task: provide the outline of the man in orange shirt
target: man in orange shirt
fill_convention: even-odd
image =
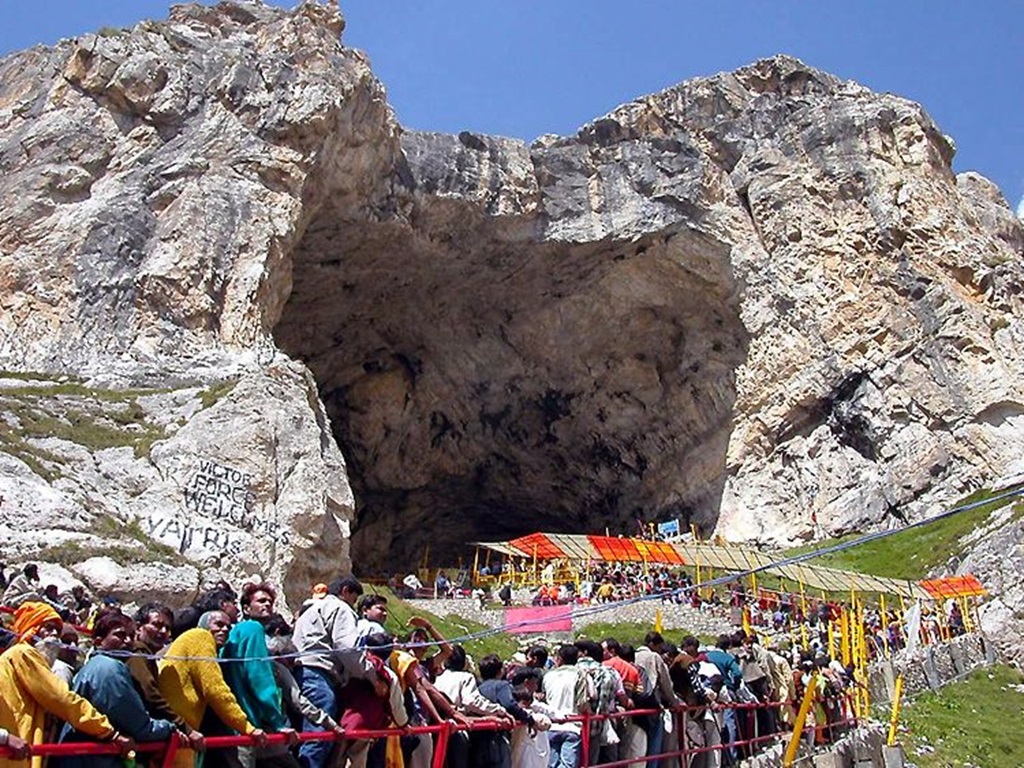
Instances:
[[[625,692],[632,699],[635,695],[640,685],[640,675],[636,666],[626,661],[620,657],[621,647],[620,643],[614,638],[607,638],[602,643],[604,654],[603,664],[616,670],[622,679]]]
[[[636,666],[621,657],[621,645],[615,638],[607,638],[602,643],[604,654],[603,664],[615,670],[622,679],[624,692],[634,703],[638,693],[642,692],[640,673]],[[646,755],[647,747],[646,732],[631,718],[617,719],[615,725],[620,737],[619,759],[639,758]]]

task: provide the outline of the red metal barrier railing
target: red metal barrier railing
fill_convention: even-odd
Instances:
[[[762,703],[736,703],[701,706],[679,706],[669,709],[674,719],[675,732],[679,734],[679,749],[602,763],[590,763],[591,724],[606,720],[614,720],[647,715],[662,716],[663,709],[642,709],[603,714],[585,714],[564,719],[558,722],[579,722],[581,726],[580,768],[621,768],[631,764],[677,757],[682,761],[703,753],[756,746],[792,734],[781,726],[776,732],[706,746],[689,745],[685,726],[687,718],[699,711],[702,722],[704,710],[721,711],[728,709],[741,713],[765,709],[780,710],[784,707],[793,706],[794,702],[766,702]],[[439,724],[410,727],[367,730],[305,732],[291,735],[278,733],[267,734],[264,743],[271,746],[317,741],[363,740],[410,734],[428,734],[437,736],[431,768],[443,768],[451,734],[458,731],[508,731],[515,727],[495,720],[475,719],[467,725],[449,721]],[[69,742],[58,744],[39,744],[31,747],[31,756],[108,755],[120,754],[122,749],[111,743]],[[170,768],[178,748],[187,748],[175,738],[166,741],[136,743],[134,751],[160,754],[163,768]],[[206,749],[227,748],[256,745],[256,739],[246,735],[209,737],[205,739]],[[837,720],[807,726],[802,730],[805,736],[813,734],[817,743],[818,733],[858,726],[854,715]],[[0,745],[0,757],[11,757],[12,753],[8,747]],[[847,696],[833,701],[846,701],[845,711],[853,713]]]
[[[701,754],[734,748],[738,749],[765,744],[791,735],[791,731],[781,726],[774,732],[701,747],[689,745],[685,726],[687,717],[696,712],[702,712],[709,708],[713,711],[733,710],[739,713],[764,709],[781,711],[782,707],[792,707],[800,702],[731,703],[723,705],[691,706],[681,706],[670,709],[675,718],[675,731],[680,737],[679,749],[652,754],[599,763],[590,763],[590,722],[628,718],[638,715],[659,715],[665,710],[657,709],[634,710],[598,715],[584,715],[566,719],[569,721],[578,721],[585,724],[582,729],[581,760],[579,768],[622,768],[628,765],[678,756],[682,760]],[[803,729],[804,734],[830,731],[834,729],[857,726],[856,716],[808,726]],[[839,700],[849,701],[847,696]],[[852,712],[852,707],[846,710]]]

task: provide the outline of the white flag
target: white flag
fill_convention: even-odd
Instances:
[[[904,619],[907,644],[906,647],[908,655],[913,655],[920,644],[921,612],[922,611],[920,599],[917,599],[914,604],[906,613]]]

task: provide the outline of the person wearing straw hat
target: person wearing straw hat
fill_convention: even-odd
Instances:
[[[78,730],[100,739],[115,743],[124,755],[134,746],[132,740],[118,732],[106,717],[85,699],[71,691],[64,682],[54,675],[46,658],[33,644],[59,636],[63,623],[56,611],[45,603],[29,601],[22,604],[16,612],[13,628],[16,637],[15,644],[0,656],[0,727],[12,735],[32,745],[43,744],[46,714],[50,714],[67,722]],[[23,764],[0,755],[0,768],[23,768]],[[31,759],[31,768],[42,768],[43,758],[35,754]]]

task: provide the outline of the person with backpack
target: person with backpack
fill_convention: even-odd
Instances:
[[[663,636],[657,630],[646,633],[643,645],[637,648],[635,657],[637,666],[641,673],[642,679],[646,678],[644,696],[636,705],[667,709],[673,707],[680,703],[674,692],[667,664],[661,654],[665,644]],[[656,755],[661,753],[664,736],[664,723],[660,715],[656,717],[649,717],[644,724],[648,739],[646,755]],[[647,761],[647,768],[659,768],[659,759]]]
[[[722,680],[722,687],[719,700],[733,702],[738,701],[740,687],[743,682],[743,673],[736,656],[729,651],[733,646],[733,635],[723,634],[718,637],[715,648],[707,652],[707,660],[717,668]],[[728,745],[726,753],[734,765],[739,759],[739,749],[736,744],[739,740],[739,724],[736,708],[728,706],[721,712]]]
[[[736,634],[734,643],[738,650],[737,656],[743,671],[744,682],[759,703],[765,704],[774,700],[775,692],[768,653],[758,641],[756,634],[741,631]],[[756,726],[756,737],[766,737],[777,732],[778,728],[774,708],[770,707],[759,707],[752,713],[748,713],[749,724]],[[753,751],[758,752],[764,745],[764,741],[753,746]]]
[[[675,656],[669,665],[669,672],[675,693],[685,706],[682,731],[685,736],[682,746],[688,750],[701,749],[721,742],[714,738],[717,734],[717,725],[709,707],[717,696],[707,686],[700,674],[701,656],[698,639],[687,635],[682,642],[683,647]],[[713,765],[718,756],[714,751],[687,756],[682,763],[684,768],[702,768]]]
[[[582,727],[580,721],[567,719],[590,712],[590,703],[597,694],[589,676],[577,667],[579,652],[575,645],[566,643],[558,647],[556,654],[556,667],[545,674],[543,684],[546,701],[556,717],[548,736],[551,750],[549,761],[550,768],[578,768],[580,761]]]
[[[592,715],[609,715],[621,708],[627,710],[632,708],[632,701],[617,670],[603,663],[605,653],[603,647],[592,640],[580,639],[574,643],[579,652],[577,667],[588,675],[596,693],[590,702]],[[623,720],[613,722],[610,718],[591,720],[590,733],[590,749],[588,757],[588,764],[613,762],[619,759],[619,749],[620,737],[616,726]]]

